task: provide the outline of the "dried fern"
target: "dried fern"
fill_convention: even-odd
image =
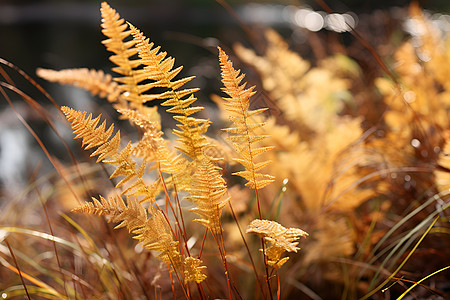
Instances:
[[[159,180],[152,186],[148,186],[142,178],[147,168],[148,162],[155,162],[160,171],[173,175],[174,180],[165,179],[167,185],[170,189],[171,184],[179,190],[185,189],[189,186],[193,169],[203,159],[207,164],[207,170],[199,169],[196,174],[212,171],[218,183],[214,186],[212,177],[205,177],[210,184],[208,197],[202,197],[199,193],[206,193],[199,184],[191,186],[192,198],[199,207],[192,209],[205,218],[213,232],[221,232],[220,214],[227,201],[220,199],[226,192],[225,184],[219,173],[203,153],[208,141],[204,135],[209,125],[209,121],[193,118],[192,114],[204,108],[190,106],[195,100],[193,93],[198,89],[179,89],[193,77],[173,80],[183,67],[173,69],[174,59],[166,56],[166,52],[161,52],[136,28],[130,24],[130,30],[126,30],[127,26],[114,9],[102,3],[103,33],[110,38],[103,43],[115,54],[110,58],[117,66],[113,70],[125,76],[115,80],[121,83],[119,88],[124,98],[130,102],[130,109],[125,105],[116,107],[119,113],[143,130],[143,137],[135,147],[130,143],[120,152],[120,132],[112,136],[115,127],[106,128],[105,121],[98,127],[100,117],[93,119],[91,115],[86,118],[86,114],[64,107],[63,111],[71,123],[77,138],[83,138],[82,142],[86,149],[97,148],[91,156],[98,156],[97,162],[101,161],[118,166],[111,177],[126,176],[115,186],[129,185],[122,193],[134,197],[143,196],[142,201],[153,202],[155,196],[159,191]],[[174,242],[169,226],[161,212],[150,205],[149,210],[152,216],[148,218],[130,202],[129,209],[123,202],[116,199],[109,202],[103,199],[101,203],[97,200],[78,209],[77,211],[111,216],[111,221],[121,222],[120,227],[127,226],[145,246],[149,250],[161,251],[159,258],[176,268],[183,268],[186,282],[192,281],[201,282],[206,276],[201,272],[205,267],[200,266],[201,260],[190,257],[181,264],[182,258],[177,250],[179,242]],[[169,149],[159,130],[160,126],[151,119],[142,104],[155,99],[167,100],[162,105],[173,106],[168,111],[179,115],[174,117],[180,123],[174,133],[180,137],[180,151],[194,159],[195,164],[189,165],[186,160]],[[150,90],[155,87],[168,89],[164,92],[151,94]],[[145,159],[139,168],[132,155]],[[129,225],[134,214],[137,224]],[[152,234],[155,230],[159,232],[159,236]],[[139,58],[131,59],[137,53]],[[200,183],[204,178],[197,178]],[[220,191],[215,190],[220,186]],[[123,41],[130,38],[133,40]]]
[[[137,29],[130,24],[132,34],[134,38],[140,59],[139,61],[144,67],[146,79],[153,81],[145,85],[146,90],[155,87],[164,88],[168,90],[158,94],[146,95],[145,100],[163,99],[167,100],[160,105],[165,106],[172,106],[167,112],[178,114],[173,118],[178,121],[179,130],[173,130],[174,134],[178,136],[180,144],[177,148],[185,154],[193,159],[198,161],[203,158],[203,148],[208,145],[208,141],[204,135],[209,127],[209,121],[192,117],[194,113],[203,110],[203,107],[193,107],[191,106],[196,100],[193,93],[199,89],[179,89],[185,84],[194,78],[190,77],[174,80],[174,78],[182,69],[182,66],[172,70],[174,63],[174,59],[170,57],[166,57],[166,52],[160,52],[158,47],[153,47],[154,45]]]
[[[36,72],[38,76],[52,82],[56,82],[63,84],[72,85],[86,90],[90,92],[94,95],[98,95],[103,98],[105,98],[110,102],[115,102],[121,99],[121,91],[116,83],[110,74],[105,74],[103,71],[84,68],[76,69],[66,69],[58,71],[40,68]]]
[[[105,121],[97,127],[101,117],[93,119],[91,114],[86,119],[86,113],[77,111],[63,106],[62,110],[72,125],[76,138],[83,138],[82,143],[86,149],[97,148],[90,156],[99,156],[97,162],[103,162],[115,165],[119,165],[111,176],[113,178],[122,175],[126,176],[115,187],[121,186],[125,183],[131,181],[131,185],[121,193],[131,196],[127,198],[127,205],[120,196],[111,197],[107,199],[101,197],[100,201],[94,198],[93,202],[80,206],[72,211],[100,215],[106,215],[110,217],[109,222],[120,222],[115,228],[127,227],[130,233],[135,234],[134,238],[140,241],[146,249],[160,252],[157,257],[174,268],[177,273],[186,275],[184,280],[188,282],[192,281],[201,282],[207,277],[202,273],[205,266],[200,266],[201,261],[191,257],[185,263],[178,249],[178,241],[175,241],[167,220],[161,211],[150,205],[148,209],[151,217],[147,219],[147,214],[140,202],[144,201],[154,202],[155,195],[158,191],[158,181],[152,186],[147,185],[142,179],[146,164],[145,160],[137,170],[136,162],[131,157],[135,148],[129,143],[123,150],[119,151],[120,141],[120,131],[113,136],[112,135],[115,126],[111,125],[107,130]],[[145,195],[139,202],[135,196]]]
[[[152,217],[146,220],[145,225],[140,228],[133,231],[134,234],[136,234],[135,238],[142,242],[145,248],[155,251],[162,251],[158,256],[161,260],[175,268],[179,267],[181,263],[181,256],[178,251],[178,241],[174,241],[170,228],[162,212],[158,210],[154,213]]]
[[[165,179],[165,183],[168,188],[171,188],[175,184],[178,191],[187,189],[191,182],[191,169],[187,160],[180,154],[176,154],[168,145],[169,142],[162,137],[164,132],[159,131],[160,123],[153,121],[150,119],[134,110],[124,109],[119,110],[122,116],[141,128],[144,134],[137,144],[135,145],[133,154],[138,157],[142,157],[145,161],[154,163],[153,166],[149,167],[148,171],[157,168],[162,172],[172,175],[170,177]]]
[[[228,60],[228,57],[223,50],[219,48],[219,57],[222,73],[222,81],[225,87],[223,91],[229,95],[229,98],[224,98],[225,102],[225,108],[229,113],[235,127],[223,129],[228,133],[234,134],[229,137],[241,158],[235,158],[235,160],[243,165],[247,170],[233,173],[244,178],[248,181],[245,185],[257,190],[259,190],[274,181],[274,177],[267,174],[257,173],[263,168],[271,162],[269,161],[256,162],[256,158],[263,153],[274,147],[257,147],[256,143],[266,138],[266,135],[256,135],[254,130],[263,126],[263,123],[257,123],[253,121],[252,117],[261,113],[267,109],[265,108],[254,110],[249,110],[251,96],[254,95],[253,87],[245,89],[246,83],[241,83],[245,75],[234,69],[231,61]]]
[[[227,205],[229,198],[223,199],[226,192],[226,184],[219,172],[220,168],[214,165],[209,159],[204,158],[197,166],[192,185],[188,190],[192,194],[186,199],[198,206],[190,210],[202,216],[202,219],[196,219],[195,221],[202,224],[211,230],[213,234],[220,234],[222,231],[222,227],[220,223],[221,210]]]
[[[134,238],[140,241],[146,249],[153,251],[160,251],[158,258],[177,269],[181,267],[181,256],[178,250],[178,241],[175,241],[165,218],[160,211],[153,212],[153,215],[147,219],[147,213],[141,204],[133,197],[128,197],[126,205],[120,196],[115,196],[107,199],[100,197],[100,201],[94,198],[93,201],[72,210],[72,212],[76,212],[99,215],[109,216],[109,222],[121,222],[114,229],[126,227],[130,233],[135,234]]]
[[[105,2],[101,3],[102,29],[102,33],[109,38],[102,42],[108,50],[114,53],[109,59],[118,66],[112,69],[112,70],[124,76],[115,80],[121,83],[121,89],[124,93],[124,97],[129,101],[131,107],[140,109],[145,102],[141,95],[145,90],[143,87],[138,87],[139,83],[146,79],[145,71],[137,68],[140,66],[140,62],[131,58],[137,53],[137,49],[134,47],[135,41],[131,39],[127,40],[130,35],[130,30],[126,30],[128,26],[118,13]]]
[[[200,214],[204,218],[196,220],[209,228],[215,233],[221,232],[220,218],[221,212],[227,201],[221,199],[226,192],[226,185],[220,174],[208,158],[204,155],[205,147],[209,145],[208,139],[204,136],[209,126],[209,121],[192,117],[194,113],[201,111],[204,107],[195,107],[191,106],[196,100],[192,93],[198,89],[179,89],[194,77],[173,80],[181,70],[181,66],[173,70],[174,59],[166,56],[166,52],[160,52],[159,47],[155,47],[140,31],[130,24],[131,32],[135,41],[141,63],[146,71],[147,77],[151,82],[146,84],[151,88],[156,87],[167,89],[163,92],[158,94],[146,95],[148,100],[159,99],[166,99],[162,106],[174,106],[166,111],[177,114],[174,118],[180,122],[179,129],[173,131],[179,138],[180,145],[176,148],[194,160],[195,168],[194,181],[188,190],[192,193],[187,199],[199,206],[191,210]],[[178,163],[172,163],[173,173],[177,173],[189,170],[184,164],[182,169]]]
[[[254,219],[248,226],[246,232],[249,233],[254,233],[260,235],[265,241],[270,243],[270,246],[265,249],[265,254],[268,259],[268,264],[273,267],[278,269],[290,258],[288,257],[281,258],[281,256],[285,251],[290,252],[296,252],[301,249],[296,246],[300,243],[296,241],[301,237],[306,237],[309,235],[302,230],[297,228],[291,228],[287,229],[278,223],[273,221]]]
[[[121,223],[114,228],[116,229],[126,227],[129,232],[142,227],[147,219],[147,215],[145,210],[141,204],[132,197],[127,198],[127,205],[119,195],[106,198],[102,197],[98,201],[96,198],[92,198],[92,202],[88,202],[72,210],[72,212],[90,214],[101,216],[109,216],[109,222]]]
[[[98,156],[97,162],[103,162],[108,164],[117,165],[115,170],[109,178],[114,178],[120,176],[126,176],[116,184],[116,187],[120,187],[126,183],[132,183],[121,192],[130,196],[143,196],[142,201],[154,202],[154,198],[158,190],[157,183],[151,186],[145,183],[142,178],[144,174],[146,166],[145,160],[138,168],[136,161],[132,157],[134,148],[129,141],[126,147],[119,151],[120,145],[120,130],[113,137],[114,125],[106,129],[106,121],[97,127],[100,120],[100,116],[92,120],[91,114],[86,118],[86,112],[76,111],[67,107],[62,107],[61,109],[71,123],[75,135],[75,139],[82,138],[82,144],[86,150],[92,148],[97,148],[90,156]]]

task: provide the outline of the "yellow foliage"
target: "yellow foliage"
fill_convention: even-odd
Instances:
[[[229,138],[241,158],[232,158],[244,166],[245,170],[233,174],[238,175],[244,178],[248,181],[246,185],[256,190],[260,189],[274,181],[273,176],[267,174],[257,173],[263,168],[268,165],[270,161],[255,162],[257,157],[267,151],[274,148],[270,146],[262,147],[255,147],[255,143],[265,139],[266,135],[255,135],[255,130],[263,126],[263,123],[254,122],[253,118],[266,110],[265,108],[256,110],[250,110],[250,99],[254,94],[253,87],[245,89],[246,83],[241,83],[245,75],[234,69],[231,61],[228,60],[228,57],[223,50],[219,48],[219,57],[222,73],[222,81],[225,87],[223,89],[229,96],[229,98],[223,98],[226,102],[224,106],[230,117],[235,127],[223,129],[227,132],[233,134]]]
[[[247,233],[253,233],[259,235],[264,238],[265,241],[270,243],[270,246],[265,249],[265,255],[267,255],[269,265],[278,269],[288,260],[288,257],[282,258],[280,257],[285,251],[290,252],[296,252],[301,249],[296,246],[300,243],[296,241],[301,237],[306,237],[309,235],[302,230],[297,228],[286,228],[274,221],[255,219],[248,226],[246,230]]]

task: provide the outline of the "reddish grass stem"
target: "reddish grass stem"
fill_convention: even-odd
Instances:
[[[281,286],[280,281],[279,272],[278,268],[276,268],[277,280],[277,287],[278,285],[277,294],[277,300],[280,300],[281,298]]]
[[[168,270],[171,283],[172,293],[173,291],[174,300],[176,300],[176,296],[174,284],[173,278],[171,273],[170,266],[168,266]]]
[[[228,291],[229,295],[229,299],[231,300],[233,299],[231,289],[231,285],[228,268],[225,252],[225,250],[223,236],[224,235],[220,234],[221,239],[221,243],[219,243],[218,237],[211,231],[215,241],[216,241],[220,256],[221,256],[223,264],[224,264],[225,272],[227,283]]]
[[[11,247],[10,246],[9,241],[8,243],[7,238],[5,238],[4,241],[8,248],[17,270],[23,286],[27,296],[27,298],[31,300],[31,298],[26,287],[22,274],[16,259]]]
[[[264,262],[265,272],[266,278],[266,282],[268,287],[270,299],[273,300],[272,291],[270,283],[269,273],[268,268],[268,264],[267,257],[265,253],[265,245],[264,238],[262,237],[260,238],[261,242],[262,250]],[[262,219],[260,208],[260,201],[257,187],[256,186],[256,178],[255,180],[255,191],[259,218],[261,221]]]
[[[185,225],[180,203],[179,200],[178,195],[175,184],[174,183],[175,198],[177,207],[178,205],[178,209],[180,216],[182,228],[180,225],[180,223],[176,214],[176,212],[171,203],[168,193],[167,187],[163,178],[160,166],[160,162],[158,162],[158,170],[161,181],[163,185],[164,192],[166,196],[167,200],[166,202],[168,202],[170,206],[175,219],[179,230],[182,235],[183,239],[183,243],[185,247],[187,255],[191,256],[188,245],[187,244],[187,239]],[[201,284],[197,283],[196,285],[199,293],[200,293],[202,299],[205,299],[206,297],[204,290]],[[170,223],[168,221],[167,216],[166,215],[166,219],[170,227]],[[167,210],[167,206],[166,204],[166,208]]]
[[[262,286],[256,267],[248,245],[246,241],[241,228],[239,224],[239,222],[232,206],[231,202],[229,202],[229,206],[231,210],[233,218],[234,219],[239,231],[250,259],[258,284],[261,290],[262,295],[265,300],[266,297],[265,292]]]
[[[36,186],[35,190],[40,200],[46,219],[49,229],[50,232],[52,236],[55,236],[53,230],[48,213],[46,206],[43,200],[38,188]],[[55,240],[53,240],[52,243],[54,250],[57,263],[59,271],[62,276],[63,283],[64,285],[64,289],[67,295],[67,290],[65,277],[63,274],[56,244]],[[34,172],[33,176],[33,178],[35,174]]]
[[[202,242],[199,253],[199,259],[201,258],[204,246],[205,243],[208,230],[208,228],[206,228],[205,231],[202,241]]]

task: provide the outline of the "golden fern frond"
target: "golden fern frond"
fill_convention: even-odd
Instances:
[[[199,106],[195,107],[191,106],[197,99],[192,94],[199,89],[195,88],[189,89],[179,89],[185,84],[195,77],[190,77],[174,80],[175,76],[182,70],[182,66],[173,70],[175,60],[170,57],[166,57],[166,52],[160,52],[160,47],[156,47],[136,28],[130,24],[131,32],[134,38],[140,59],[139,61],[144,67],[147,80],[153,81],[144,85],[146,91],[154,87],[164,88],[168,90],[158,94],[147,94],[142,97],[147,101],[158,99],[167,100],[160,105],[165,106],[172,106],[167,112],[179,114],[173,117],[181,124],[177,124],[180,130],[173,130],[174,134],[178,136],[181,145],[176,148],[195,160],[200,160],[203,156],[203,148],[209,143],[204,135],[209,127],[209,121],[192,117],[191,115],[204,109]]]
[[[151,134],[156,134],[159,138],[164,133],[160,132],[161,126],[160,120],[155,120],[151,114],[144,114],[139,111],[134,110],[130,109],[119,109],[118,112],[122,115],[124,119],[128,120],[135,125],[145,133],[147,132],[151,132]],[[156,110],[156,107],[153,108]]]
[[[74,134],[76,134],[75,139],[82,138],[82,144],[86,149],[97,148],[90,156],[98,156],[97,162],[102,162],[113,165],[118,165],[110,177],[113,178],[120,176],[126,176],[116,184],[117,188],[128,182],[131,183],[129,187],[121,192],[126,195],[135,196],[144,195],[143,201],[148,201],[153,202],[158,189],[159,181],[155,182],[152,186],[147,185],[142,178],[144,174],[146,166],[146,160],[138,167],[132,156],[134,148],[129,142],[126,147],[119,151],[120,143],[120,130],[111,138],[115,126],[113,124],[106,130],[106,121],[97,127],[100,120],[100,116],[92,120],[92,113],[86,118],[86,112],[76,111],[68,107],[63,106],[61,109],[71,124]]]
[[[115,195],[106,199],[100,195],[100,200],[92,198],[93,202],[88,202],[76,208],[71,210],[72,212],[90,214],[101,216],[110,216],[108,222],[121,223],[114,228],[116,229],[126,227],[130,233],[131,232],[136,229],[141,228],[145,223],[147,219],[147,213],[141,204],[133,197],[127,198],[127,205],[119,195]]]
[[[187,197],[187,200],[197,205],[198,206],[189,210],[200,215],[202,219],[193,220],[202,224],[206,227],[210,229],[213,234],[220,234],[222,231],[220,220],[222,209],[227,205],[229,198],[224,199],[224,195],[226,194],[226,185],[224,180],[219,173],[220,168],[216,166],[208,159],[204,158],[197,166],[197,168],[193,176],[194,177],[192,185],[188,190],[191,195]]]
[[[153,251],[157,251],[161,252],[157,257],[175,269],[179,269],[181,265],[181,256],[178,250],[178,241],[174,240],[172,233],[163,214],[159,211],[153,211],[152,216],[147,219],[147,214],[144,208],[135,197],[127,197],[127,205],[119,195],[107,198],[100,197],[100,201],[92,197],[93,202],[89,202],[79,207],[72,210],[72,212],[109,216],[108,222],[120,223],[114,228],[117,229],[123,227],[127,228],[129,232],[135,234],[134,238],[143,244],[144,248]]]
[[[233,122],[235,126],[224,130],[235,135],[229,137],[241,158],[234,159],[245,167],[245,171],[233,173],[244,178],[248,181],[246,185],[254,189],[259,189],[264,187],[274,181],[274,177],[267,174],[263,174],[257,172],[270,163],[270,161],[265,161],[256,163],[256,157],[274,147],[257,147],[255,143],[266,138],[268,136],[260,135],[256,135],[254,131],[264,125],[264,123],[255,123],[252,118],[266,110],[265,108],[254,110],[249,110],[250,103],[250,99],[255,93],[252,87],[245,89],[246,83],[241,83],[245,75],[239,71],[234,69],[232,63],[224,51],[219,46],[219,57],[222,73],[222,81],[225,87],[222,90],[229,95],[229,98],[223,98],[226,102],[224,103],[225,109],[230,113],[230,118]]]
[[[90,156],[95,156],[99,155],[97,162],[103,161],[106,157],[111,156],[118,152],[120,144],[120,130],[111,138],[114,128],[113,124],[106,130],[106,120],[98,127],[101,115],[94,119],[92,117],[92,113],[86,118],[86,112],[76,111],[68,107],[64,106],[61,109],[68,121],[72,123],[73,134],[76,134],[75,139],[82,138],[82,145],[86,150],[95,147],[99,148]]]
[[[202,282],[203,280],[207,278],[207,276],[201,272],[205,269],[206,269],[206,266],[201,266],[199,265],[203,262],[199,259],[191,257],[187,257],[183,262],[185,279],[185,283],[188,282],[194,281],[198,283]]]
[[[158,162],[159,158],[157,153],[159,149],[167,145],[168,142],[162,138],[163,133],[160,129],[160,123],[151,120],[148,115],[142,115],[139,111],[128,109],[121,109],[117,111],[122,114],[123,117],[138,127],[143,131],[143,135],[139,142],[134,148],[134,154],[138,157],[144,158],[148,161],[154,161]],[[171,156],[173,154],[168,154]]]
[[[116,83],[110,74],[105,74],[102,70],[98,70],[84,68],[74,69],[66,69],[58,71],[55,70],[39,68],[36,72],[38,76],[48,81],[63,84],[70,85],[84,89],[90,92],[94,96],[98,95],[103,98],[105,98],[110,102],[115,102],[119,100],[121,96],[121,91]]]
[[[101,42],[106,46],[108,51],[115,53],[109,59],[119,67],[113,67],[113,71],[123,75],[128,76],[132,74],[133,69],[140,65],[134,60],[130,60],[131,57],[137,53],[137,49],[133,48],[135,42],[131,40],[125,42],[124,40],[131,34],[127,29],[127,25],[124,20],[120,16],[115,9],[111,8],[107,2],[101,2],[102,29],[102,33],[109,38]]]
[[[101,5],[102,25],[102,33],[108,38],[101,42],[106,46],[107,50],[114,53],[109,59],[118,66],[111,69],[124,76],[115,80],[121,83],[120,88],[123,92],[123,96],[128,100],[133,108],[141,109],[146,100],[141,97],[145,90],[145,85],[138,85],[146,79],[145,69],[139,68],[140,64],[139,60],[131,58],[138,52],[135,47],[135,42],[133,39],[127,40],[130,36],[130,30],[126,30],[128,26],[118,13],[104,1]]]
[[[192,80],[195,76],[188,77],[173,81],[174,78],[179,74],[182,69],[181,66],[173,70],[175,59],[167,56],[167,52],[160,51],[160,47],[154,47],[154,43],[150,42],[149,40],[141,31],[131,24],[129,24],[131,34],[136,44],[137,51],[140,58],[138,62],[144,66],[145,75],[147,80],[152,80],[152,82],[140,86],[146,90],[156,87],[168,88],[168,90],[159,94],[149,94],[144,96],[144,100],[148,101],[156,99],[169,99],[176,98],[180,99],[198,90],[198,88],[179,90],[184,84]],[[190,107],[191,114],[204,108],[201,107]]]
[[[181,264],[181,256],[178,250],[178,241],[174,240],[171,230],[166,219],[161,211],[157,210],[152,217],[146,220],[142,227],[134,230],[133,233],[137,235],[133,237],[140,241],[147,250],[158,251],[162,252],[157,257],[169,265],[171,265],[177,270]]]
[[[262,237],[265,241],[270,242],[270,246],[265,249],[265,254],[268,259],[268,264],[273,267],[278,269],[290,258],[286,257],[281,259],[281,255],[286,251],[291,252],[296,252],[301,249],[296,246],[300,243],[296,241],[301,237],[307,237],[309,233],[297,228],[291,228],[287,229],[280,224],[274,221],[255,219],[247,227],[246,233],[254,233]]]
[[[173,181],[169,179],[165,180],[166,185],[169,189],[173,184],[176,184],[178,190],[185,190],[190,184],[190,169],[187,161],[183,158],[181,154],[177,154],[168,147],[168,141],[162,138],[163,132],[159,131],[160,124],[149,119],[147,115],[142,115],[139,111],[127,109],[117,110],[127,119],[141,128],[144,132],[143,136],[136,146],[135,145],[133,154],[144,159],[149,162],[154,162],[153,169],[158,167],[161,171],[172,175]]]

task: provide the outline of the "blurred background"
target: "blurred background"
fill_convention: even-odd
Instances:
[[[259,26],[274,27],[285,35],[294,34],[293,42],[297,47],[308,41],[303,37],[309,31],[325,33],[330,31],[339,32],[339,30],[330,25],[321,3],[326,3],[333,11],[346,17],[361,31],[368,24],[381,30],[393,30],[386,26],[396,25],[405,15],[401,12],[412,1],[402,0],[393,0],[289,1],[254,1],[174,0],[132,0],[128,1],[112,0],[108,3],[120,12],[122,17],[132,22],[158,44],[162,44],[169,53],[177,58],[178,63],[187,66],[200,64],[195,58],[208,55],[208,38],[216,39],[224,43],[231,43],[249,39],[244,29],[237,19],[248,26]],[[0,57],[13,62],[29,73],[33,73],[36,67],[64,68],[82,66],[103,69],[109,67],[108,54],[100,42],[103,38],[100,29],[100,1],[92,1],[44,0],[40,1],[12,0],[0,0]],[[431,13],[450,13],[450,3],[446,0],[425,0],[417,2]],[[368,41],[376,37],[378,32],[363,32]],[[223,5],[232,7],[233,13]],[[320,15],[308,15],[313,11]],[[305,44],[305,49],[312,46]]]

